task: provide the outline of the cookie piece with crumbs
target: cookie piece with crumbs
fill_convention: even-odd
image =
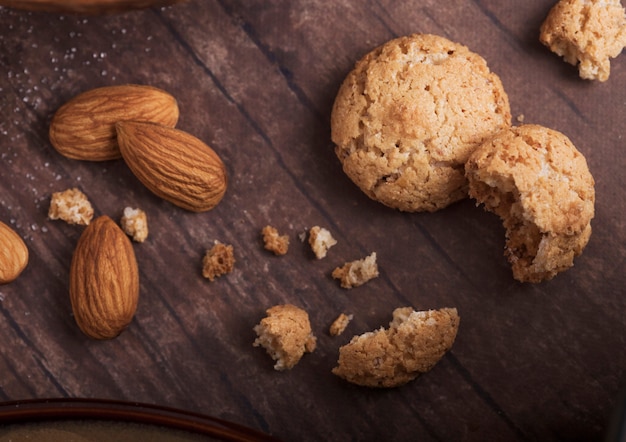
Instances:
[[[471,196],[488,211],[495,213],[502,219],[506,232],[506,242],[505,253],[512,267],[514,278],[522,282],[539,282],[551,279],[557,274],[571,267],[576,256],[580,255],[590,238],[595,199],[594,180],[590,172],[585,158],[565,135],[555,130],[536,125],[521,125],[501,132],[478,148],[470,157],[466,165],[466,171],[469,182]]]
[[[540,29],[540,41],[553,52],[562,57],[568,63],[578,67],[580,77],[584,79],[604,81],[608,80],[610,73],[610,59],[618,56],[626,45],[626,11],[619,0],[560,0],[549,12]]]
[[[381,328],[378,330],[354,336],[350,342],[339,349],[338,365],[331,371],[336,375],[354,384],[369,387],[397,387],[405,384],[432,369],[452,346],[457,335],[460,319],[456,308],[443,308],[438,310],[416,311],[409,306],[395,309],[388,329]]]

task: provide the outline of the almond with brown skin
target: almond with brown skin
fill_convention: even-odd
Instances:
[[[49,137],[52,144],[57,151],[68,158],[92,161],[103,161],[121,158],[116,135],[115,124],[123,120],[150,121],[172,127],[176,125],[179,115],[179,109],[175,98],[163,90],[154,87],[142,85],[121,85],[93,89],[78,95],[57,110],[53,118],[49,130]]]
[[[138,268],[133,248],[129,238],[115,222],[107,216],[100,216],[85,229],[80,238],[73,256],[70,271],[70,296],[72,308],[77,325],[87,335],[96,339],[110,339],[119,335],[133,319],[137,307],[139,291],[139,279]]]
[[[9,283],[17,278],[28,264],[29,255],[27,247],[21,237],[10,227],[2,222],[0,222],[0,284]]]
[[[182,208],[196,212],[202,212],[214,208],[224,196],[227,186],[227,177],[224,164],[216,152],[199,139],[183,131],[151,123],[125,121],[117,123],[118,141],[123,158],[136,177],[149,189],[158,196]]]

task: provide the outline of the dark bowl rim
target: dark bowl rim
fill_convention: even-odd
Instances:
[[[136,402],[107,399],[77,398],[49,398],[47,399],[33,399],[17,400],[0,402],[0,426],[12,424],[67,420],[86,420],[128,422],[159,426],[186,431],[215,438],[226,441],[243,441],[247,442],[266,441],[279,441],[274,437],[256,430],[222,419],[198,413],[165,406]]]

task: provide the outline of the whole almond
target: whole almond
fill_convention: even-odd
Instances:
[[[79,240],[71,262],[69,289],[72,308],[77,325],[87,335],[96,339],[110,339],[119,335],[133,319],[137,307],[139,290],[138,268],[132,244],[127,236],[113,220],[107,216],[101,216],[86,227]]]
[[[0,284],[9,283],[17,278],[28,264],[29,255],[27,247],[21,237],[10,227],[2,222],[0,222]]]
[[[175,98],[166,92],[154,87],[142,85],[121,85],[93,89],[78,95],[58,109],[51,122],[49,130],[50,141],[57,151],[68,158],[92,161],[102,161],[116,159],[121,157],[117,141],[115,125],[118,121],[129,120],[154,122],[173,127],[178,122],[179,110]]]
[[[227,187],[227,177],[225,167],[217,153],[202,141],[186,132],[180,130],[151,123],[125,121],[117,123],[118,141],[123,158],[136,177],[149,189],[158,196],[178,206],[191,211],[200,212],[212,209],[222,200]]]

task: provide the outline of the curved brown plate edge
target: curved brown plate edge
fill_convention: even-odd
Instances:
[[[201,414],[169,407],[143,403],[104,399],[70,398],[50,398],[48,399],[30,399],[0,402],[0,425],[7,424],[55,420],[87,419],[109,421],[119,421],[157,425],[219,438],[226,441],[254,442],[259,441],[276,442],[280,440],[267,434],[221,419]]]

